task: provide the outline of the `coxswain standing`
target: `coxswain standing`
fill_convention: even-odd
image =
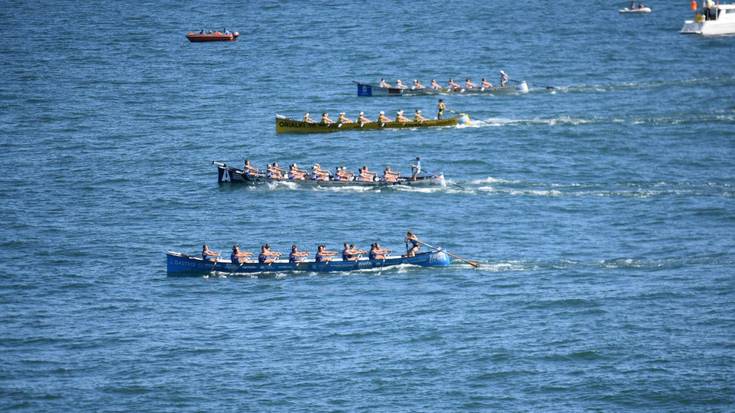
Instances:
[[[349,124],[354,122],[346,116],[345,112],[340,112],[340,113],[338,117],[337,123],[341,125],[342,124]]]
[[[421,110],[416,109],[414,116],[414,122],[422,123],[426,121],[427,119],[424,117],[423,116]]]
[[[502,70],[500,70],[500,87],[506,87],[509,80],[509,76]]]
[[[407,251],[404,257],[414,257],[420,249],[420,243],[417,236],[410,231],[407,231],[406,237],[404,241],[407,247]]]
[[[446,105],[443,100],[444,99],[439,99],[437,107],[438,112],[437,113],[437,119],[439,120],[443,119],[444,113],[446,109]]]
[[[418,176],[421,172],[421,164],[420,157],[416,157],[414,163],[410,164],[411,169],[412,173],[411,178],[412,180],[416,180]]]
[[[311,118],[309,113],[308,112],[304,114],[303,118],[303,122],[312,124],[316,122]]]
[[[324,125],[330,125],[334,123],[329,117],[327,112],[324,112],[321,117],[321,124]]]
[[[415,90],[420,90],[425,89],[425,86],[417,79],[415,79],[413,83],[413,85],[412,89]]]

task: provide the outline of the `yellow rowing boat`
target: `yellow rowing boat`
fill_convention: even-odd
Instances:
[[[326,133],[350,130],[355,130],[359,131],[400,128],[415,128],[438,127],[452,126],[469,121],[469,117],[463,113],[454,117],[443,119],[432,119],[420,122],[413,121],[401,122],[397,122],[393,121],[384,123],[372,122],[362,124],[356,123],[334,123],[330,124],[318,123],[310,123],[277,115],[275,120],[276,126],[276,133]]]

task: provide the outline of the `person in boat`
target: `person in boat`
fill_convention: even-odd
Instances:
[[[379,87],[382,88],[392,88],[392,86],[388,83],[384,80],[386,79],[381,78],[379,83]]]
[[[401,89],[407,89],[408,87],[399,79],[397,79],[396,82],[396,88]]]
[[[406,237],[404,241],[407,247],[407,251],[404,257],[414,257],[420,249],[420,243],[417,236],[410,231],[407,231]]]
[[[321,118],[321,124],[324,125],[330,125],[334,123],[329,117],[327,112],[323,112]]]
[[[299,251],[297,246],[296,244],[292,244],[291,251],[289,254],[289,263],[297,263],[302,261],[308,256],[308,252],[306,251]]]
[[[267,264],[269,265],[276,261],[281,254],[277,252],[271,250],[269,244],[264,244],[266,245],[261,246],[261,250],[257,260],[261,264]]]
[[[337,123],[341,125],[342,124],[348,124],[353,123],[353,121],[347,117],[345,112],[340,112],[339,116],[338,117]]]
[[[384,111],[380,111],[377,121],[382,126],[384,126],[384,124],[391,122],[390,118],[385,115]]]
[[[329,262],[331,261],[333,256],[337,255],[337,252],[327,250],[325,246],[326,245],[320,244],[315,255],[315,262],[319,263],[324,262]]]
[[[399,110],[396,115],[395,122],[403,124],[404,123],[408,122],[408,117],[407,119],[404,115],[404,111],[403,110]]]
[[[500,87],[506,87],[508,83],[509,79],[508,75],[502,70],[500,70]]]
[[[289,180],[306,180],[307,174],[307,172],[300,169],[296,163],[290,165],[288,175]]]
[[[419,109],[415,110],[414,118],[414,122],[422,123],[428,120],[422,115],[422,114],[421,110],[417,110]]]
[[[456,91],[461,89],[460,85],[453,80],[454,79],[449,79],[448,84],[448,88],[453,91]]]
[[[364,182],[373,182],[376,174],[368,170],[367,166],[364,165],[363,167],[359,169],[359,181]]]
[[[267,169],[267,177],[271,179],[278,180],[283,180],[284,176],[284,170],[280,168],[276,161],[275,163],[269,165]]]
[[[437,119],[439,120],[443,119],[444,113],[446,109],[446,105],[443,100],[444,99],[439,99],[437,107]]]
[[[330,179],[330,174],[328,171],[321,168],[320,164],[317,163],[313,165],[312,170],[311,179],[317,181],[329,181]]]
[[[488,81],[484,78],[482,78],[481,83],[481,90],[483,91],[493,88],[493,85]]]
[[[354,175],[343,166],[339,166],[336,168],[335,179],[335,180],[340,181],[352,181]]]
[[[310,116],[310,115],[308,112],[304,114],[303,118],[303,122],[311,124],[316,123]]]
[[[250,160],[246,159],[243,168],[243,174],[248,177],[257,176],[259,175],[259,171],[256,167],[251,164]]]
[[[414,163],[410,164],[410,165],[412,172],[411,179],[415,181],[420,173],[421,173],[421,164],[420,157],[416,157]]]
[[[390,252],[390,250],[381,248],[377,242],[372,244],[368,256],[370,260],[384,260]]]
[[[386,166],[384,170],[383,177],[383,181],[389,183],[394,183],[398,181],[399,177],[399,173],[392,170],[390,166]]]
[[[465,81],[465,89],[467,90],[471,90],[475,88],[477,86],[470,80],[472,79],[467,78]]]
[[[355,247],[355,244],[350,244],[350,252],[351,254],[354,258],[354,260],[358,260],[361,256],[367,254],[367,251],[359,249]]]
[[[370,119],[365,116],[364,112],[360,111],[359,115],[357,120],[361,128],[362,127],[366,124],[372,122]]]
[[[412,89],[415,90],[420,90],[425,89],[425,86],[417,79],[416,78],[413,82],[413,86]]]
[[[212,262],[216,262],[217,258],[220,254],[217,252],[210,249],[209,248],[207,244],[204,244],[202,248],[202,259],[206,261]]]
[[[238,245],[233,245],[232,250],[231,257],[230,257],[232,264],[239,265],[246,263],[251,262],[249,258],[253,255],[249,252],[241,251]]]
[[[442,86],[434,79],[432,79],[431,82],[431,88],[434,90],[441,90],[442,88]]]
[[[342,256],[342,260],[345,261],[354,261],[358,259],[358,257],[352,253],[352,250],[346,241],[343,245]]]

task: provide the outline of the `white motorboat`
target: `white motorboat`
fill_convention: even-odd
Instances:
[[[697,34],[707,36],[735,34],[735,4],[714,4],[709,7],[704,7],[696,13],[694,20],[686,20],[681,30],[682,34]]]
[[[652,9],[650,7],[646,6],[641,2],[631,2],[630,6],[619,10],[619,13],[624,14],[647,14],[652,12]]]

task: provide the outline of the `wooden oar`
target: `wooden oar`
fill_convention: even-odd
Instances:
[[[445,250],[444,251],[445,253],[450,256],[459,260],[467,263],[473,267],[473,268],[477,268],[481,265],[476,261],[468,260],[464,258],[451,253]],[[438,250],[438,248],[432,246],[424,242],[417,240],[416,240],[418,243],[426,246],[434,250]]]

